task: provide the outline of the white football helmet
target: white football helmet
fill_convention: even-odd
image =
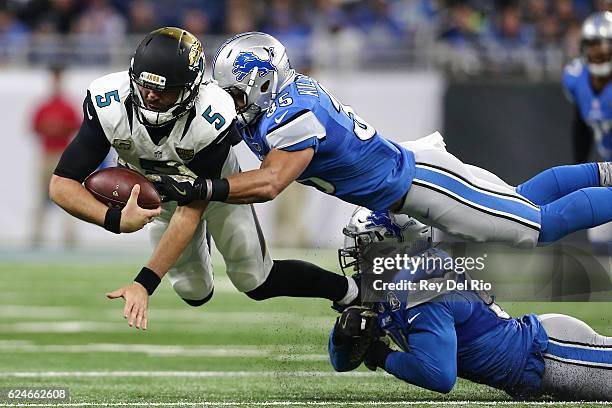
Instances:
[[[387,210],[381,211],[372,211],[363,207],[359,207],[353,212],[348,225],[342,230],[345,236],[343,247],[338,250],[339,261],[342,271],[354,269],[358,266],[360,255],[367,246],[375,242],[389,242],[406,243],[416,251],[422,251],[432,246],[432,228],[407,215],[391,213]]]
[[[595,13],[588,17],[583,23],[581,31],[581,52],[584,62],[587,66],[590,73],[594,76],[601,77],[605,77],[612,74],[612,12],[605,11]],[[587,47],[591,44],[599,42],[606,45],[609,49],[610,57],[607,61],[594,63],[590,62],[587,55]]]
[[[219,86],[227,91],[233,97],[238,115],[238,120],[247,126],[270,106],[280,90],[284,87],[294,78],[295,72],[289,61],[285,47],[275,38],[267,34],[259,32],[246,32],[238,35],[226,41],[218,50],[213,61],[213,71],[212,76]]]

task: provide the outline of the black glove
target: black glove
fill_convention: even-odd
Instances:
[[[194,179],[190,177],[159,174],[153,174],[146,177],[154,184],[157,191],[161,196],[162,202],[177,201],[179,206],[183,206],[197,200],[206,199],[208,190],[207,184],[207,180],[199,177]]]
[[[388,344],[380,339],[376,338],[371,344],[365,355],[364,364],[369,370],[375,371],[379,367],[384,369],[386,360],[389,354],[393,352],[394,350],[390,348]]]
[[[378,317],[377,313],[368,308],[359,306],[353,306],[348,308],[337,318],[334,330],[334,338],[332,339],[335,344],[345,343],[350,344],[352,348],[349,359],[351,363],[361,363],[372,343],[375,339],[378,328]]]

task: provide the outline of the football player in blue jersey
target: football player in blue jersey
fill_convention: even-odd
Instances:
[[[606,161],[612,160],[612,88],[611,84],[612,78],[612,12],[599,12],[590,16],[584,21],[581,32],[581,57],[574,60],[568,64],[564,71],[562,82],[565,93],[569,99],[574,104],[575,110],[572,131],[575,159],[576,163],[586,163],[591,149],[594,140],[599,155]],[[608,246],[612,233],[612,223],[589,230],[589,238],[593,243]]]
[[[599,335],[583,322],[569,316],[558,314],[528,315],[513,319],[484,291],[456,289],[424,292],[392,290],[379,292],[382,301],[363,306],[353,306],[345,310],[337,320],[329,338],[328,349],[332,365],[336,371],[351,371],[363,363],[372,370],[379,368],[406,382],[431,390],[444,393],[450,392],[456,381],[457,376],[503,390],[518,399],[530,399],[545,395],[558,399],[593,400],[612,400],[612,338]],[[427,257],[449,257],[444,252],[428,245],[428,228],[404,215],[377,214],[363,208],[356,210],[344,232],[348,243],[340,251],[341,259],[352,259],[358,272],[362,255],[373,242],[400,240],[409,241],[413,247],[427,248]],[[444,280],[464,281],[471,279],[465,273],[414,266],[412,271],[402,270],[391,280],[397,284],[403,280],[437,282]],[[384,339],[388,337],[397,347],[393,350]]]
[[[241,135],[250,148],[262,161],[261,168],[220,179],[197,179],[193,182],[179,183],[170,177],[158,176],[157,187],[165,199],[185,202],[209,199],[231,203],[251,203],[271,200],[295,180],[351,203],[375,210],[389,209],[395,212],[411,215],[421,221],[454,235],[481,242],[488,241],[504,242],[520,247],[533,247],[540,243],[551,243],[572,232],[604,223],[612,219],[612,169],[612,163],[593,163],[580,166],[568,166],[550,169],[515,188],[485,170],[465,164],[445,150],[442,136],[437,132],[425,138],[400,144],[385,139],[350,107],[342,104],[322,85],[312,78],[295,72],[290,63],[284,46],[272,36],[252,31],[230,38],[218,51],[213,66],[213,79],[233,97],[237,109]]]

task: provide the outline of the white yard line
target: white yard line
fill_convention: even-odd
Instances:
[[[170,345],[100,343],[73,345],[40,345],[29,342],[19,341],[10,341],[4,342],[0,341],[0,352],[35,353],[131,353],[142,353],[152,356],[187,357],[269,357],[281,361],[328,361],[328,355],[321,353],[313,353],[313,347],[296,347],[288,345],[270,346],[243,345],[219,347],[214,345],[192,346]]]
[[[385,375],[380,373],[370,372],[349,372],[339,373],[331,371],[33,371],[31,372],[0,372],[0,378],[54,378],[77,377],[91,377],[96,378],[115,377],[153,377],[204,378],[209,377],[228,378],[265,377],[276,377],[280,376],[287,377],[371,377]]]
[[[581,403],[568,401],[556,402],[489,401],[385,401],[381,402],[375,401],[314,401],[310,402],[298,401],[272,401],[252,402],[238,401],[216,402],[138,402],[134,403],[122,402],[111,402],[91,403],[87,402],[77,403],[50,403],[38,404],[34,403],[12,404],[0,404],[0,407],[116,407],[128,407],[132,406],[137,407],[145,406],[160,407],[211,407],[244,406],[363,406],[392,406],[396,405],[411,406],[517,406],[525,405],[530,406],[575,406]],[[610,402],[588,402],[584,404],[599,406],[609,406]]]

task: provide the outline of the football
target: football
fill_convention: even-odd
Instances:
[[[145,176],[131,169],[118,167],[110,167],[94,172],[85,179],[84,184],[85,188],[99,201],[109,206],[123,208],[129,199],[132,188],[136,184],[140,184],[140,191],[138,199],[138,204],[141,208],[150,209],[154,209],[159,207],[161,203],[160,197],[153,185]]]

